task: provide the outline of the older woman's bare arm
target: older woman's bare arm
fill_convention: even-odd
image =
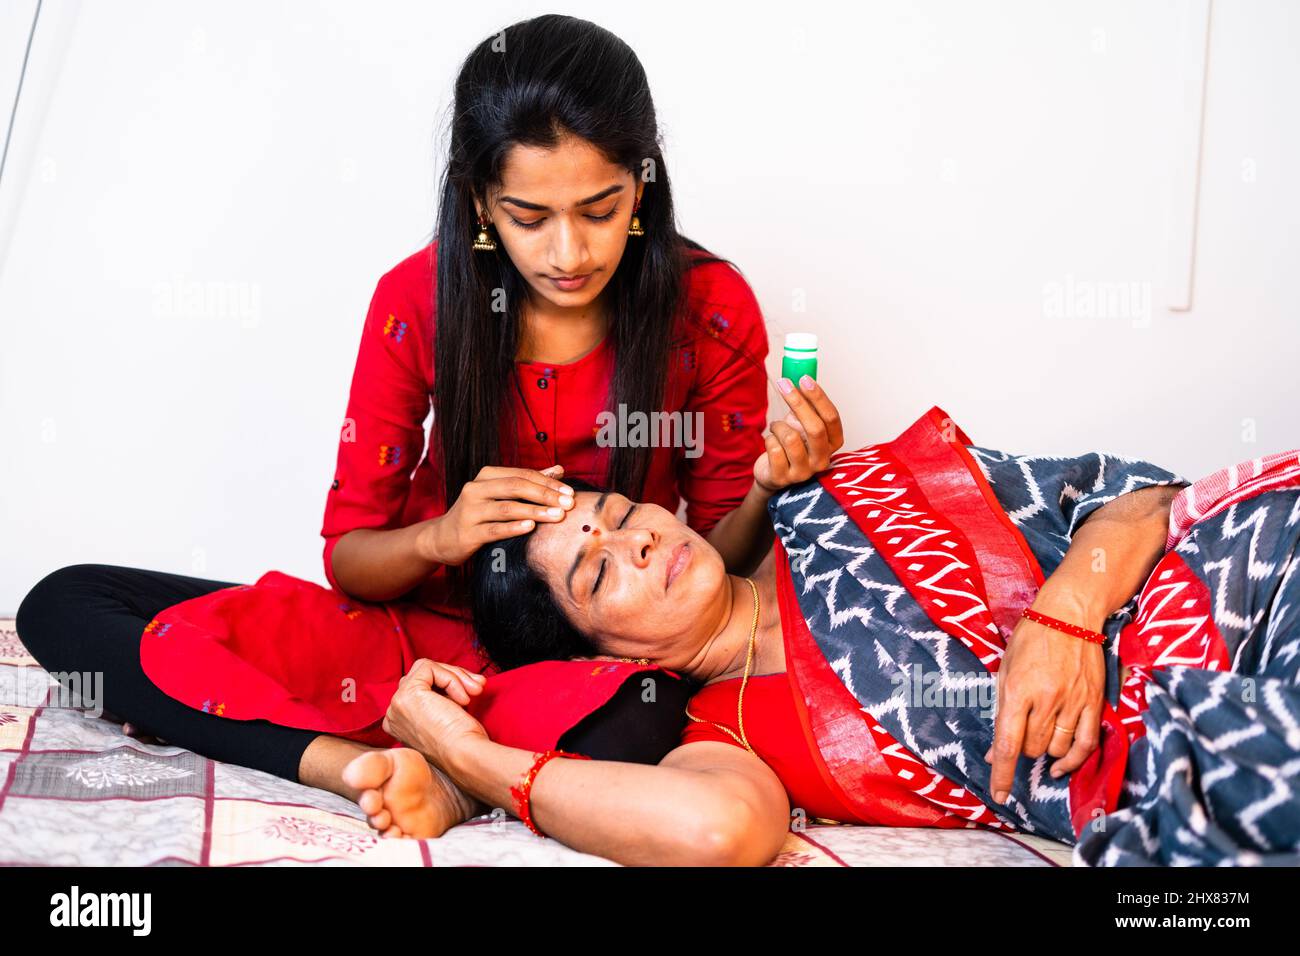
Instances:
[[[573,848],[630,865],[762,865],[778,854],[789,826],[789,800],[776,774],[752,753],[727,743],[703,741],[678,746],[657,765],[559,758],[548,761],[534,780],[530,801],[534,823],[543,832]],[[443,750],[438,763],[461,789],[490,805],[514,810],[510,792],[535,761],[532,751],[504,746],[480,736],[466,735]]]

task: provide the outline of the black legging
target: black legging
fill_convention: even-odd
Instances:
[[[204,713],[166,695],[150,680],[141,668],[139,650],[144,627],[161,611],[177,603],[235,584],[151,570],[96,564],[80,564],[61,568],[44,577],[23,599],[15,619],[19,638],[44,669],[56,675],[102,672],[103,709],[148,733],[211,758],[261,770],[297,782],[300,757],[319,732],[277,725],[265,720],[241,721]]]
[[[236,584],[158,571],[99,564],[78,564],[55,570],[35,585],[21,603],[15,620],[19,638],[46,671],[69,676],[91,672],[103,673],[103,708],[114,716],[136,725],[144,732],[213,759],[258,769],[297,782],[301,755],[320,732],[282,726],[263,720],[237,720],[201,712],[166,695],[142,671],[139,654],[142,631],[149,621],[171,605]],[[676,745],[685,719],[685,703],[697,684],[667,679],[656,681],[656,701],[645,703],[640,680],[627,680],[608,703],[561,737],[558,747],[602,759],[655,764]]]

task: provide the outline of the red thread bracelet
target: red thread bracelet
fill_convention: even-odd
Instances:
[[[1104,634],[1076,625],[1064,622],[1026,607],[1022,613],[1023,617],[1049,628],[1098,644],[1104,644],[1106,638]]]
[[[544,838],[547,837],[533,824],[531,810],[531,788],[535,778],[542,766],[552,758],[561,756],[576,759],[593,759],[589,756],[558,750],[549,750],[534,754],[536,759],[531,767],[523,776],[519,784],[510,788],[510,792],[515,803],[516,814],[533,833]]]

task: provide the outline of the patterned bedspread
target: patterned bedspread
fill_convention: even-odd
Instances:
[[[25,651],[10,620],[0,620],[0,865],[75,865],[108,866],[175,865],[226,866],[306,864],[388,866],[584,866],[617,864],[533,835],[521,823],[501,812],[469,820],[436,840],[382,839],[370,828],[357,806],[344,798],[254,770],[208,759],[178,747],[147,745],[125,735],[119,725],[60,705],[47,691],[56,684]],[[942,830],[813,825],[791,834],[773,866],[1069,866],[1071,848],[1042,838],[980,829]]]

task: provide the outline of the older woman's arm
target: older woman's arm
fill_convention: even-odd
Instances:
[[[753,754],[730,744],[704,740],[683,745],[668,753],[658,765],[558,758],[548,761],[534,779],[531,792],[532,821],[544,833],[578,850],[630,865],[762,865],[779,853],[788,828],[790,808],[786,791],[773,771]],[[514,810],[510,788],[517,784],[535,760],[531,751],[500,745],[483,736],[469,734],[439,746],[434,760],[462,790],[493,806]]]
[[[994,742],[988,756],[993,763],[989,789],[999,803],[1011,789],[1018,756],[1040,757],[1044,752],[1058,758],[1051,770],[1053,777],[1076,770],[1098,745],[1105,684],[1102,647],[1022,618],[1011,637],[998,676],[998,703]],[[1143,488],[1114,498],[1087,517],[1076,531],[1058,568],[1046,579],[1031,607],[1038,612],[1100,632],[1108,616],[1126,603],[1140,589],[1163,554],[1168,527],[1170,504],[1181,488],[1167,485]]]
[[[674,748],[656,765],[559,757],[546,762],[534,779],[530,804],[537,828],[574,848],[628,864],[669,865],[753,865],[768,862],[780,849],[788,826],[790,807],[783,785],[771,769],[746,749],[714,741],[697,741]],[[535,760],[534,752],[497,743],[465,708],[491,678],[420,658],[403,677],[389,704],[382,729],[424,756],[472,800],[515,812],[510,788],[518,784]]]

